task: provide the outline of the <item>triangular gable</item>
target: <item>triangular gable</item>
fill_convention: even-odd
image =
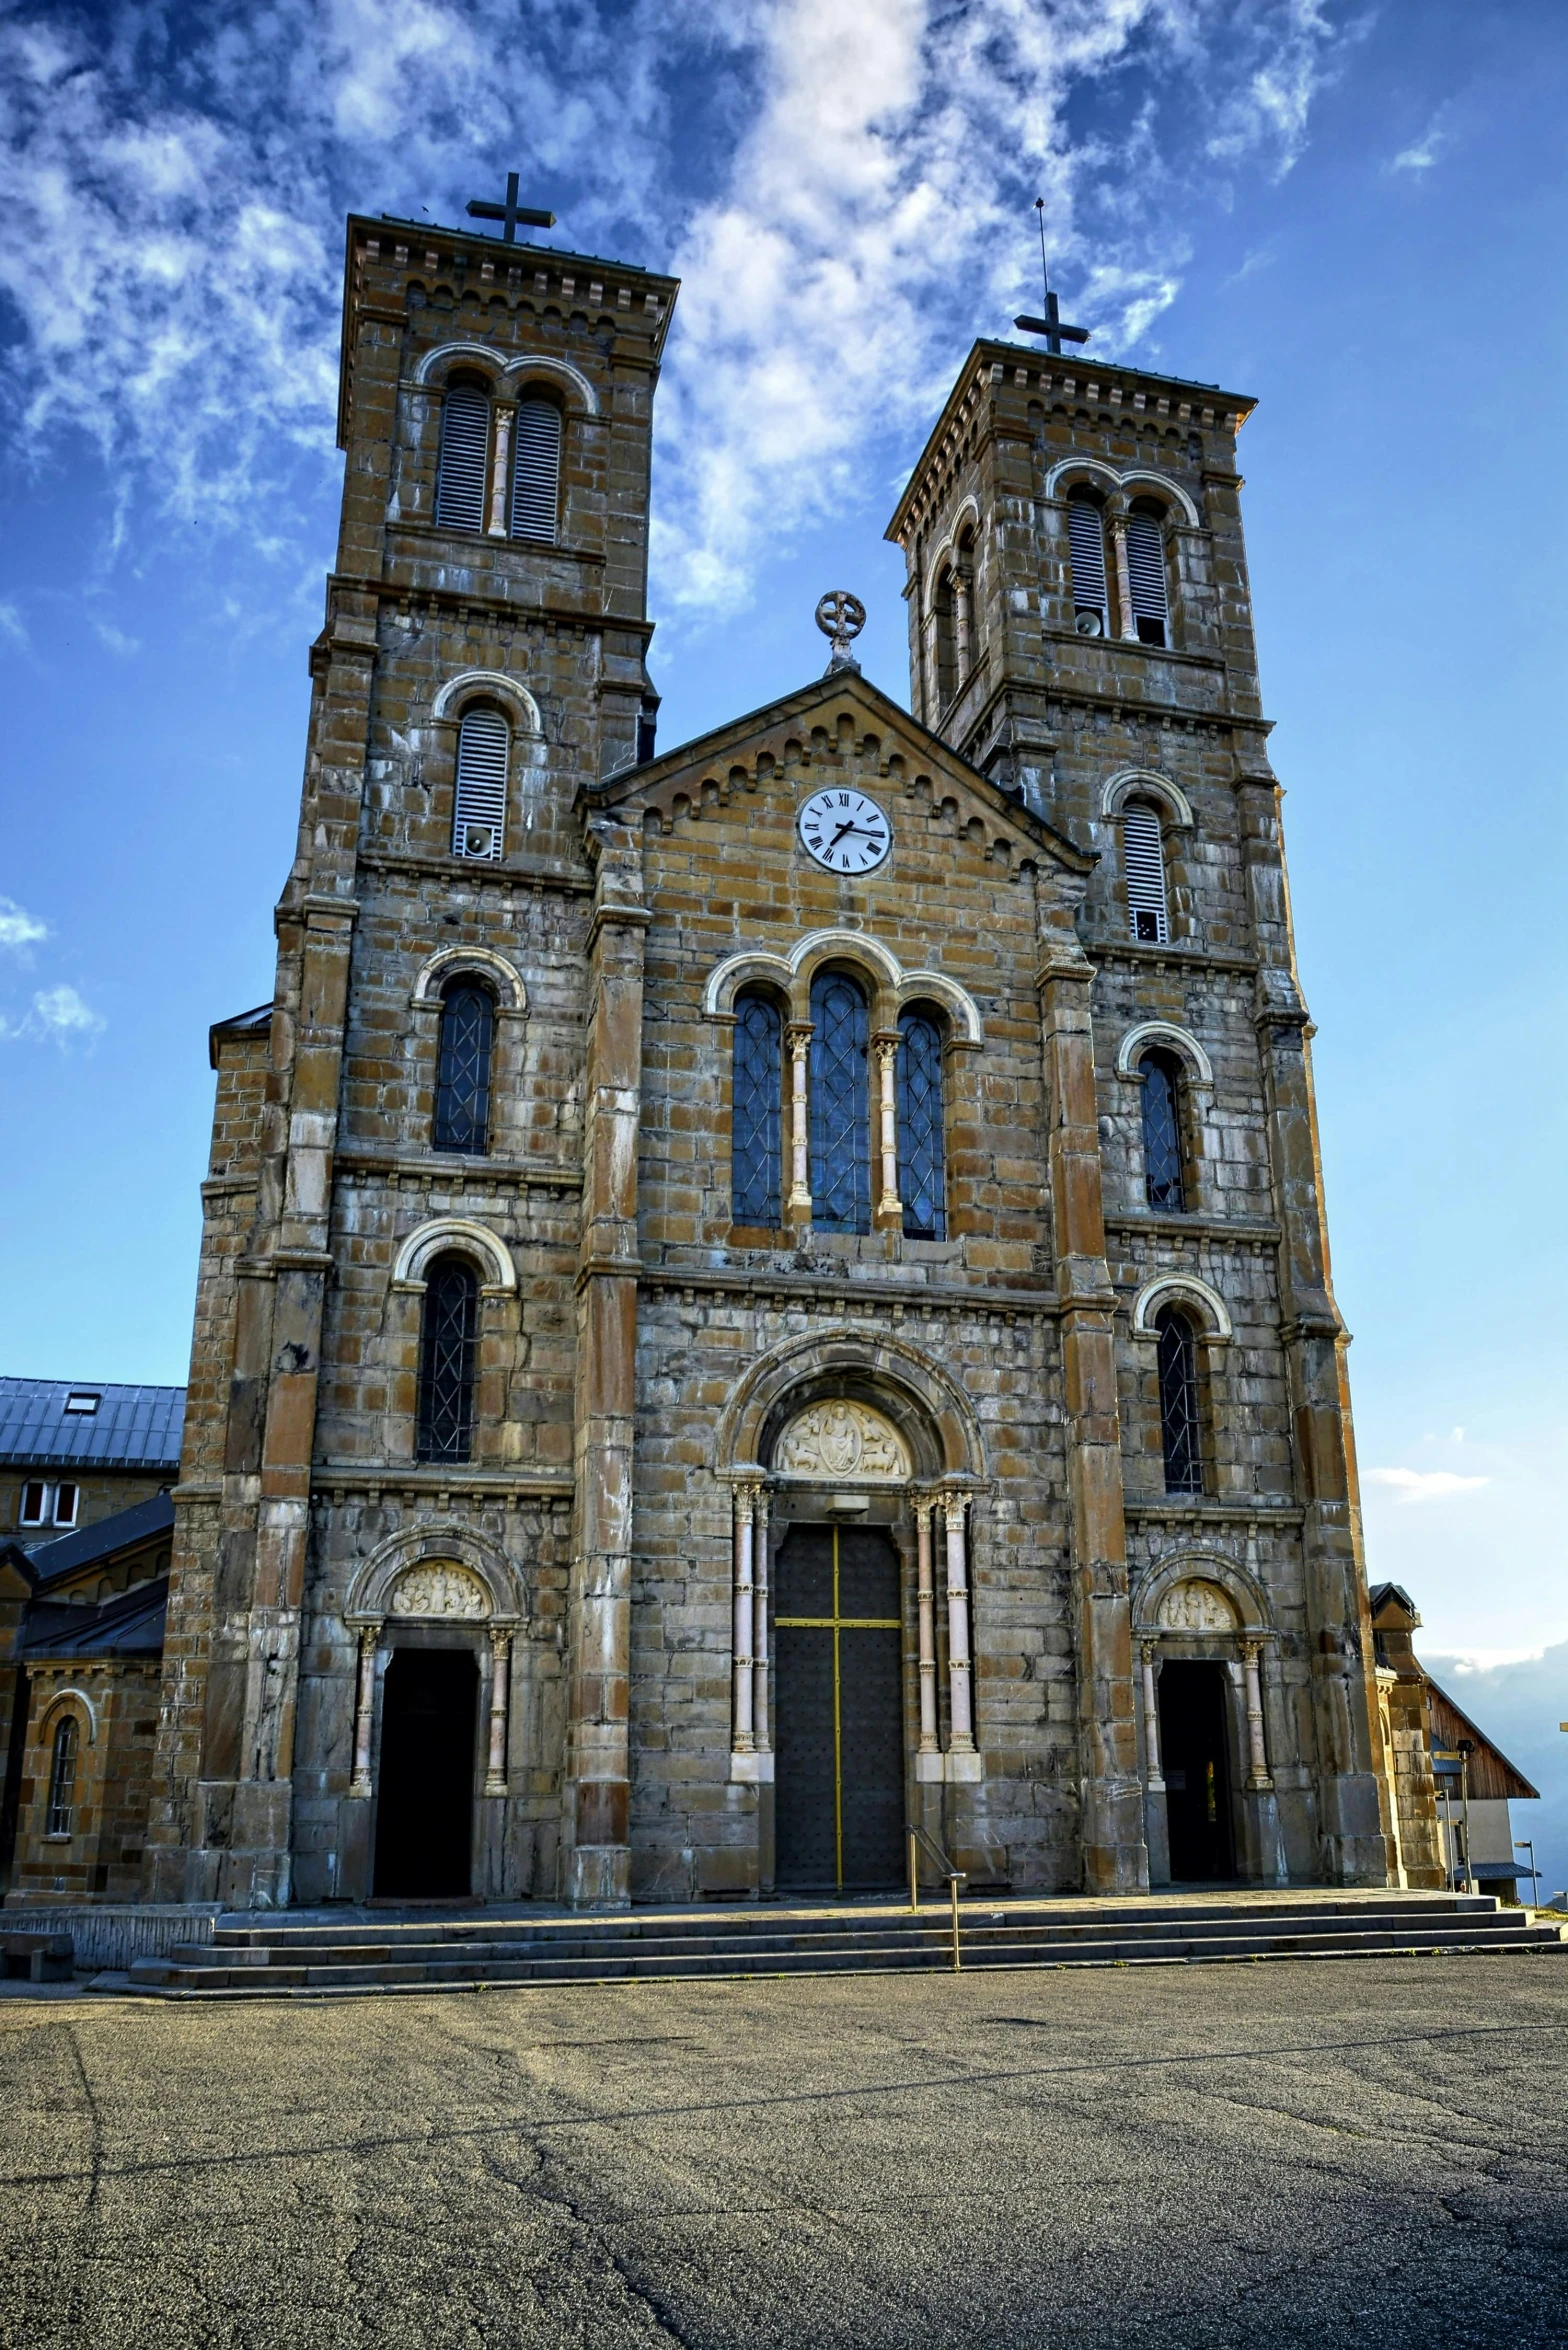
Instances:
[[[607,811],[623,807],[657,811],[667,825],[699,808],[708,782],[725,798],[739,775],[755,786],[762,772],[839,763],[841,741],[847,737],[857,747],[874,737],[880,767],[900,776],[906,790],[956,801],[960,829],[977,819],[986,856],[1004,858],[1016,873],[1045,861],[1086,876],[1099,858],[1009,795],[854,669],[842,669],[611,779],[585,794],[589,806]]]
[[[1429,1674],[1425,1676],[1429,1696],[1431,1734],[1434,1751],[1455,1752],[1461,1737],[1472,1741],[1476,1750],[1468,1760],[1469,1793],[1478,1799],[1539,1799],[1539,1793]]]

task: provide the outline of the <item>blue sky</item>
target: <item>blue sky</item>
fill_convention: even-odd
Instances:
[[[327,0],[87,7],[0,4],[0,495],[0,661],[7,713],[0,919],[0,1080],[5,1106],[1,1362],[15,1372],[171,1380],[184,1377],[210,1094],[206,1024],[271,994],[270,909],[292,848],[311,639],[332,546],[340,463],[330,444],[344,210],[455,218],[513,166],[562,219],[553,241],[677,269],[685,281],[659,401],[654,657],[666,744],[816,674],[815,597],[843,584],[869,604],[864,666],[905,697],[901,560],[880,536],[906,470],[973,334],[1000,332],[1035,285],[1033,196],[1044,190],[1056,282],[1101,349],[1259,397],[1242,442],[1249,547],[1316,1059],[1338,1294],[1348,1321],[1372,1574],[1406,1584],[1459,1695],[1551,1793],[1554,1884],[1568,1863],[1568,1624],[1564,1254],[1555,1203],[1564,1163],[1561,754],[1550,708],[1565,618],[1564,473],[1547,455],[1564,365],[1568,14],[1557,0],[1001,0],[939,9],[920,0],[518,5],[518,0]]]

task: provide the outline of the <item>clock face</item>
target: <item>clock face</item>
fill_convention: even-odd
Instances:
[[[889,820],[877,803],[855,790],[831,788],[813,793],[801,808],[797,822],[800,839],[808,854],[825,869],[836,874],[860,875],[877,869],[889,856],[892,836]]]

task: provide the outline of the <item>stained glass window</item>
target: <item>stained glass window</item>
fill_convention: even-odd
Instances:
[[[1167,1306],[1157,1315],[1159,1392],[1166,1492],[1193,1495],[1203,1490],[1200,1417],[1195,1338],[1191,1323],[1176,1309]]]
[[[474,1383],[478,1316],[478,1285],[474,1272],[462,1258],[447,1256],[436,1258],[428,1269],[423,1315],[416,1457],[423,1461],[466,1461],[471,1457]]]
[[[781,1221],[782,1022],[777,1005],[767,996],[752,994],[737,999],[733,1060],[732,1167],[732,1217],[737,1224],[776,1227]]]
[[[810,1134],[812,1216],[819,1229],[863,1233],[870,1230],[870,1165],[868,1087],[868,1006],[860,987],[841,972],[818,975],[811,989]]]
[[[936,1021],[921,1011],[907,1011],[901,1016],[897,1071],[897,1126],[900,1196],[903,1203],[903,1232],[907,1238],[945,1239],[945,1155],[942,1036]]]
[[[1181,1070],[1172,1056],[1160,1050],[1144,1054],[1139,1066],[1142,1079],[1142,1124],[1147,1202],[1153,1208],[1177,1211],[1185,1209],[1180,1103]]]
[[[434,1149],[481,1155],[487,1151],[489,1121],[494,1009],[489,992],[470,981],[460,980],[449,987],[443,997],[433,1138]]]
[[[78,1745],[78,1727],[74,1716],[67,1714],[61,1720],[55,1733],[52,1750],[46,1832],[51,1836],[70,1836],[73,1831],[74,1796]]]

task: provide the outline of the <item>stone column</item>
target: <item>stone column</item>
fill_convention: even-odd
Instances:
[[[1143,1791],[1138,1761],[1116,1372],[1115,1301],[1105,1256],[1093,1034],[1089,995],[1094,972],[1077,939],[1074,917],[1087,874],[1061,865],[1042,874],[1038,888],[1043,953],[1037,976],[1049,1105],[1048,1157],[1067,1408],[1072,1557],[1076,1607],[1084,1886],[1091,1893],[1138,1890],[1148,1883]]]
[[[1266,1791],[1273,1786],[1267,1760],[1259,1669],[1260,1643],[1255,1640],[1243,1640],[1242,1645],[1249,1755],[1247,1786],[1250,1791]]]
[[[760,1753],[771,1752],[769,1704],[769,1644],[768,1621],[769,1587],[768,1500],[766,1490],[754,1487],[753,1579],[754,1593],[752,1635],[753,1673],[752,1722],[756,1750]]]
[[[1131,586],[1126,544],[1126,518],[1116,514],[1109,520],[1113,548],[1114,590],[1117,606],[1118,633],[1124,639],[1137,640],[1137,629],[1132,607]]]
[[[504,1797],[508,1791],[506,1778],[509,1687],[509,1658],[512,1634],[508,1628],[492,1627],[490,1632],[491,1666],[488,1761],[484,1793],[487,1797]]]
[[[355,1726],[353,1774],[349,1791],[352,1797],[367,1798],[373,1793],[370,1767],[376,1654],[379,1640],[379,1628],[366,1626],[359,1633],[358,1681]]]
[[[933,1505],[928,1499],[916,1502],[919,1705],[919,1756],[939,1757],[939,1743],[932,1527]]]
[[[810,1183],[808,1086],[808,1059],[812,1028],[809,1023],[791,1023],[787,1031],[791,1062],[791,1158],[792,1178],[786,1213],[788,1221],[809,1225],[812,1211]]]
[[[1145,1738],[1146,1770],[1146,1784],[1151,1793],[1165,1793],[1165,1783],[1163,1779],[1154,1666],[1155,1644],[1150,1640],[1141,1643],[1141,1659]]]
[[[498,404],[495,411],[495,433],[492,466],[488,531],[491,536],[504,537],[509,535],[507,504],[509,446],[514,414],[511,406]]]
[[[896,1112],[896,1061],[899,1044],[897,1032],[883,1032],[873,1039],[879,1082],[879,1143],[880,1189],[874,1220],[876,1227],[902,1230],[902,1204],[899,1196],[898,1176]]]
[[[968,1580],[965,1540],[966,1496],[949,1491],[941,1496],[946,1535],[950,1713],[950,1752],[955,1755],[974,1753],[972,1675],[969,1630]]]
[[[733,1491],[733,1547],[734,1553],[732,1673],[733,1689],[732,1752],[743,1755],[754,1752],[754,1678],[753,1631],[754,1607],[753,1562],[753,1522],[755,1487],[740,1484]]]

